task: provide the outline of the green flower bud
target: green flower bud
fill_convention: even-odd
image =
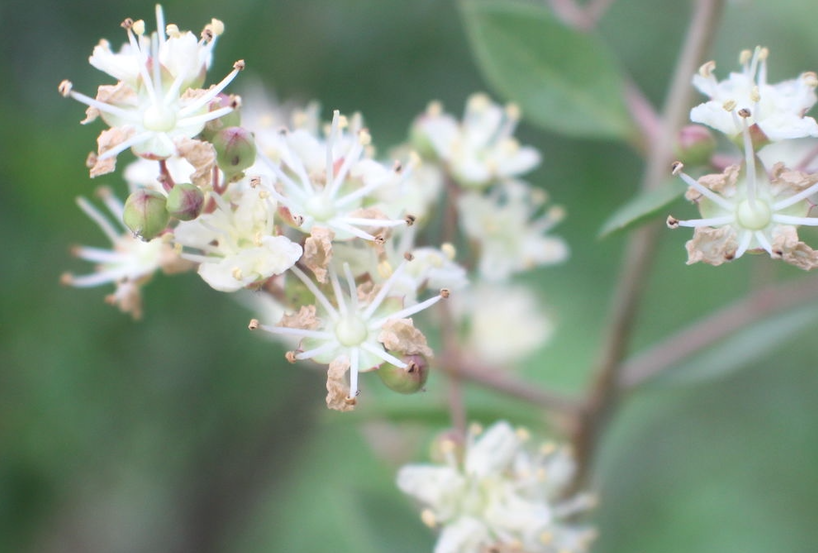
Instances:
[[[716,149],[716,140],[708,128],[700,125],[688,125],[681,129],[678,136],[678,141],[676,145],[676,157],[683,161],[686,165],[701,165],[708,164]]]
[[[256,148],[253,134],[242,127],[229,127],[220,131],[213,136],[211,142],[216,150],[218,167],[231,179],[241,174],[243,170],[249,167],[255,162],[256,154]]]
[[[182,183],[174,186],[168,194],[166,208],[169,215],[183,221],[189,221],[197,218],[203,209],[204,201],[204,193],[196,186],[189,183]]]
[[[130,195],[127,199],[124,206],[123,222],[135,235],[145,241],[150,240],[165,230],[169,220],[169,215],[166,209],[166,199],[161,193],[145,189],[140,189]]]
[[[402,394],[412,394],[422,390],[428,378],[429,370],[428,363],[425,357],[419,354],[412,355],[404,355],[401,360],[407,364],[407,368],[401,368],[389,363],[384,364],[376,371],[385,385],[392,390]]]

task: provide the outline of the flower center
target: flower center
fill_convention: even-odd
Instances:
[[[364,342],[368,336],[368,331],[366,325],[362,319],[353,315],[341,319],[336,325],[335,330],[336,337],[341,344],[348,347],[357,346]]]
[[[768,226],[771,221],[771,210],[769,206],[766,202],[756,199],[753,206],[748,199],[740,202],[737,209],[736,214],[738,224],[744,228],[751,230],[760,230]]]
[[[158,132],[166,132],[172,130],[176,125],[177,120],[176,115],[173,110],[168,107],[161,105],[152,105],[145,110],[143,117],[143,126],[148,130]]]
[[[336,214],[336,210],[331,199],[323,194],[310,197],[307,201],[305,208],[307,213],[319,221],[325,222],[331,219]]]

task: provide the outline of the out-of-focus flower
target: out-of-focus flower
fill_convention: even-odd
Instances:
[[[200,254],[187,253],[181,254],[187,259],[200,263],[198,273],[210,286],[219,291],[232,292],[253,285],[260,284],[272,276],[284,273],[302,256],[302,247],[284,236],[275,234],[274,217],[276,210],[275,202],[266,191],[248,186],[244,183],[233,183],[226,198],[213,191],[209,195],[217,208],[211,212],[203,214],[194,220],[180,223],[173,232],[176,242],[186,247],[198,250]]]
[[[74,248],[73,253],[79,258],[98,264],[95,272],[87,275],[77,276],[67,273],[62,276],[62,283],[77,287],[92,287],[112,283],[116,286],[115,292],[106,297],[106,301],[117,306],[123,311],[138,319],[142,314],[141,287],[148,282],[155,272],[161,270],[167,274],[187,270],[192,267],[191,263],[183,260],[165,237],[158,237],[150,241],[143,241],[121,226],[124,206],[107,188],[99,188],[98,194],[118,225],[114,224],[85,198],[77,198],[78,205],[98,226],[112,243],[112,249],[106,249],[84,246]]]
[[[736,112],[747,109],[752,115],[748,123],[751,127],[756,126],[766,138],[772,141],[818,135],[818,124],[813,118],[804,116],[816,102],[815,88],[818,84],[818,77],[812,72],[803,73],[799,78],[772,85],[767,83],[767,62],[768,52],[766,48],[756,47],[754,51],[744,50],[740,56],[741,73],[731,73],[728,78],[720,82],[714,77],[715,62],[709,62],[703,65],[698,74],[693,77],[693,84],[711,100],[692,108],[690,115],[692,121],[710,126],[732,137],[736,137],[742,133],[742,123]]]
[[[305,274],[297,267],[292,267],[291,271],[315,297],[316,305],[301,306],[300,312],[283,317],[277,326],[262,325],[256,320],[251,321],[250,330],[261,329],[274,334],[302,338],[302,343],[297,350],[287,355],[290,360],[312,359],[319,363],[329,365],[327,402],[329,407],[338,410],[350,410],[355,406],[358,389],[358,374],[376,369],[385,362],[404,369],[408,366],[397,356],[418,354],[430,358],[432,354],[422,333],[413,326],[411,316],[429,307],[448,295],[447,289],[422,302],[404,308],[402,299],[391,295],[392,286],[407,265],[405,261],[381,287],[357,286],[349,265],[345,265],[345,288],[340,281],[337,272],[330,266],[328,273],[332,294],[332,300]],[[349,388],[341,384],[347,369],[349,374]]]
[[[131,147],[136,155],[151,159],[165,159],[177,153],[177,143],[183,139],[191,139],[203,130],[206,123],[231,112],[235,107],[210,105],[244,66],[243,60],[236,62],[232,71],[218,84],[208,89],[200,89],[216,38],[223,32],[224,24],[214,19],[205,27],[198,42],[191,32],[182,32],[173,24],[165,26],[161,6],[157,6],[157,31],[146,36],[144,21],[125,20],[122,25],[126,29],[129,41],[119,53],[113,53],[108,42],[103,40],[95,49],[90,59],[91,64],[119,80],[117,85],[101,85],[95,98],[76,92],[69,80],[60,83],[60,92],[89,106],[84,124],[100,117],[110,126],[98,137],[98,154],[90,171],[93,177],[113,171],[116,155]]]
[[[403,466],[398,473],[397,484],[400,489],[423,504],[422,520],[429,526],[442,528],[434,553],[479,553],[495,547],[532,553],[586,552],[596,533],[592,529],[566,521],[569,517],[592,507],[595,502],[591,496],[579,495],[569,498],[562,497],[574,474],[574,462],[568,450],[547,443],[535,451],[529,448],[527,431],[514,429],[504,420],[483,431],[476,425],[470,429],[464,449],[460,451],[453,441],[445,439],[438,443],[437,454],[443,461],[441,465],[421,464]]]
[[[462,122],[458,122],[454,117],[444,112],[440,102],[433,102],[414,124],[412,131],[414,145],[423,153],[429,151],[445,165],[454,179],[464,187],[484,188],[497,181],[521,175],[536,167],[540,161],[540,154],[534,147],[522,146],[512,137],[520,117],[519,109],[513,103],[503,107],[494,103],[484,94],[475,94],[468,98]]]
[[[457,204],[460,224],[465,234],[479,246],[480,252],[478,270],[481,277],[491,281],[503,281],[515,273],[543,265],[562,262],[568,257],[568,247],[562,239],[546,235],[565,215],[561,207],[551,207],[538,217],[532,220],[548,200],[544,192],[520,181],[509,181],[491,190],[489,194],[467,193],[460,197]]]
[[[453,311],[459,319],[465,321],[464,352],[489,365],[504,367],[529,355],[546,343],[554,330],[554,324],[544,312],[536,294],[526,286],[501,283],[480,282],[453,297]]]
[[[730,166],[722,174],[706,175],[697,181],[683,172],[681,163],[674,164],[674,174],[679,174],[690,187],[687,198],[696,202],[702,215],[702,219],[684,220],[669,217],[667,223],[670,228],[691,227],[695,228],[693,239],[687,243],[688,264],[700,261],[714,266],[741,257],[746,251],[757,252],[766,251],[770,256],[807,270],[818,267],[818,253],[799,240],[796,228],[801,225],[818,226],[818,218],[808,216],[812,206],[808,198],[818,191],[818,176],[786,169],[783,164],[775,164],[768,175],[763,165],[755,157],[747,121],[751,114],[746,110],[741,110],[739,116],[744,122],[743,128],[745,159],[744,166]]]

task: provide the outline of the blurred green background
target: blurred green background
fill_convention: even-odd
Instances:
[[[106,78],[85,62],[101,36],[117,45],[125,38],[118,23],[127,16],[153,21],[153,2],[5,0],[0,4],[0,68],[4,77],[0,95],[0,233],[3,247],[0,298],[0,551],[58,553],[431,551],[434,538],[420,523],[415,509],[392,485],[398,463],[423,460],[429,438],[447,424],[444,382],[433,379],[425,395],[395,398],[364,376],[366,399],[353,415],[325,411],[322,372],[284,364],[281,348],[245,331],[249,314],[226,295],[215,293],[194,275],[156,278],[146,289],[146,317],[138,324],[102,302],[107,289],[69,289],[57,284],[63,271],[86,272],[90,268],[67,253],[71,244],[107,246],[102,235],[73,202],[102,183],[124,190],[116,174],[90,181],[83,161],[101,127],[81,127],[82,105],[59,97],[56,86],[64,77],[89,94]],[[605,439],[595,475],[602,500],[594,521],[602,534],[595,550],[601,553],[814,552],[818,497],[818,378],[814,315],[778,347],[755,357],[750,365],[708,383],[656,387],[630,395]],[[235,0],[231,2],[166,1],[166,20],[196,31],[213,16],[224,20],[227,29],[217,48],[211,79],[220,78],[235,59],[244,58],[250,69],[238,78],[234,91],[253,73],[285,100],[319,99],[328,110],[362,111],[381,151],[402,140],[413,117],[432,99],[441,99],[451,112],[460,113],[467,94],[486,88],[471,58],[454,2],[439,0]],[[544,164],[530,177],[570,213],[557,231],[573,248],[569,264],[530,275],[559,324],[555,339],[523,368],[525,376],[566,392],[578,392],[587,381],[604,323],[623,238],[595,239],[601,221],[637,189],[641,160],[622,145],[568,139],[523,125],[520,139],[542,149]],[[759,256],[718,268],[684,265],[686,232],[662,230],[662,243],[636,339],[637,349],[743,294],[762,279],[802,276]],[[733,66],[740,48],[769,46],[772,81],[818,67],[818,43],[809,0],[729,3],[713,54],[722,76]],[[663,96],[688,16],[689,3],[616,0],[601,23],[601,32],[636,81],[656,103]],[[487,423],[498,417],[535,425],[542,418],[523,404],[469,387],[470,415]],[[693,213],[679,201],[673,213]]]

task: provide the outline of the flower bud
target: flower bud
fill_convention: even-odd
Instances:
[[[382,364],[377,372],[384,384],[392,390],[402,394],[412,394],[422,390],[428,378],[429,370],[428,363],[425,357],[419,354],[405,355],[401,359],[408,365],[404,369],[389,363]]]
[[[211,142],[216,150],[218,167],[231,179],[240,174],[245,169],[251,166],[255,162],[256,148],[253,133],[241,127],[227,127],[214,135]]]
[[[198,217],[202,210],[204,203],[204,193],[196,186],[189,183],[182,183],[174,186],[168,194],[166,207],[168,214],[182,221],[189,221]]]
[[[150,240],[165,230],[169,220],[169,215],[166,209],[166,199],[160,192],[144,189],[139,189],[128,197],[124,205],[123,222],[135,235],[145,241]]]
[[[716,141],[709,129],[700,125],[688,125],[681,129],[678,136],[678,141],[676,145],[676,157],[684,161],[685,164],[692,165],[703,165],[709,163],[711,157],[716,149]]]

